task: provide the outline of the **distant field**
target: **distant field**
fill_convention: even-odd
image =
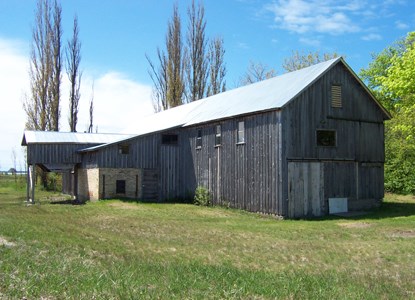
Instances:
[[[331,218],[312,220],[278,220],[272,217],[217,207],[200,207],[182,204],[148,204],[113,200],[83,205],[55,204],[50,200],[53,195],[46,192],[37,193],[43,200],[30,207],[24,204],[25,188],[23,183],[15,183],[11,176],[0,176],[0,299],[140,299],[144,298],[253,299],[415,299],[415,199],[411,196],[388,195],[382,207],[374,213],[353,219]]]

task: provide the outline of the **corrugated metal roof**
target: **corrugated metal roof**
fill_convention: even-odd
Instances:
[[[366,91],[370,94],[370,92],[349,66],[344,61],[341,56],[300,70],[288,73],[266,80],[225,92],[152,115],[137,122],[134,127],[130,127],[127,131],[138,133],[134,136],[139,136],[145,134],[178,127],[184,127],[256,112],[264,111],[281,108],[307,88],[340,61],[344,64],[360,83],[365,87]],[[95,150],[108,145],[101,145],[82,150],[85,151]],[[373,98],[385,113],[386,116],[390,116],[388,112]]]
[[[300,93],[311,84],[333,65],[338,62],[341,58],[336,58],[331,60],[321,63],[293,72],[288,73],[266,80],[226,92],[207,98],[205,102],[192,112],[192,114],[187,116],[187,120],[184,126],[188,126],[215,120],[222,119],[244,114],[280,108]]]
[[[139,135],[181,126],[189,126],[210,121],[222,119],[244,114],[272,109],[280,108],[297,95],[326,71],[341,58],[337,58],[321,63],[293,72],[288,73],[266,80],[231,90],[203,99],[183,105],[151,115],[141,120],[128,129],[129,132],[133,132]]]
[[[29,144],[44,143],[66,143],[89,144],[105,144],[110,143],[116,141],[123,140],[132,136],[133,135],[121,134],[113,134],[91,133],[66,132],[44,131],[25,131],[23,136],[22,145],[24,146]]]
[[[134,136],[138,136],[172,128],[189,126],[211,121],[218,120],[254,112],[280,108],[283,106],[316,80],[340,60],[343,60],[340,57],[296,71],[288,73],[266,80],[214,95],[209,97],[154,114],[142,119],[132,127],[128,128],[128,132],[136,132]],[[118,142],[114,141],[107,144],[92,147],[84,149],[81,152],[91,151]]]

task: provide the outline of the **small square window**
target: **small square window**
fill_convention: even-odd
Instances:
[[[116,180],[116,194],[125,194],[126,192],[126,184],[125,180]]]
[[[238,122],[238,127],[237,138],[237,142],[238,144],[245,143],[245,129],[244,122],[242,121],[240,122]]]
[[[118,146],[118,150],[120,154],[129,154],[129,145],[127,144],[119,144]]]
[[[200,128],[197,133],[196,144],[196,149],[201,149],[202,145],[202,131]]]
[[[216,125],[215,128],[215,146],[220,146],[221,144],[221,125]]]
[[[336,131],[334,130],[317,130],[316,134],[317,144],[319,146],[331,147],[335,147],[336,145]]]
[[[163,134],[162,137],[162,144],[167,145],[177,145],[178,141],[178,135],[176,134]]]

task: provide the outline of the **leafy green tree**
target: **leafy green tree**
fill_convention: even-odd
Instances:
[[[393,119],[385,124],[385,154],[386,158],[385,167],[385,187],[387,191],[402,193],[415,193],[415,49],[414,45],[415,37],[415,32],[410,32],[406,38],[398,41],[378,54],[373,56],[374,58],[367,69],[363,69],[360,73],[363,80],[366,81],[369,87],[381,103],[391,112]]]
[[[372,54],[373,61],[369,64],[368,68],[360,70],[359,75],[366,83],[378,100],[392,113],[395,111],[395,105],[399,99],[392,95],[385,85],[385,78],[389,76],[390,69],[393,63],[396,69],[397,59],[401,57],[406,50],[413,44],[415,37],[414,33],[409,33],[407,38],[401,39],[397,41],[392,45],[386,48],[378,54]]]

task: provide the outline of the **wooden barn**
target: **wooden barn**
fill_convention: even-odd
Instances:
[[[197,186],[203,186],[209,190],[214,204],[225,205],[250,211],[274,214],[292,218],[325,215],[331,213],[368,209],[379,204],[384,195],[383,176],[384,150],[384,121],[391,117],[341,57],[313,66],[216,95],[153,115],[137,124],[135,135],[106,143],[91,143],[86,147],[63,147],[61,151],[69,151],[65,154],[56,154],[52,160],[48,149],[32,147],[28,142],[28,164],[60,164],[65,156],[77,157],[70,164],[76,179],[76,196],[83,201],[115,197],[147,199],[161,202],[166,200],[192,197]]]

